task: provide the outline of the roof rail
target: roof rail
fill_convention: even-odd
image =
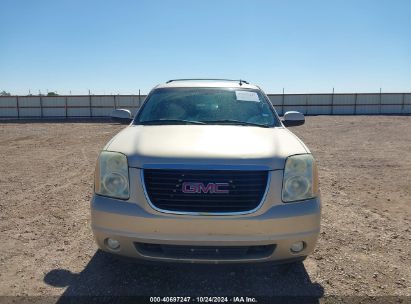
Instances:
[[[169,83],[177,81],[194,81],[198,80],[215,81],[224,81],[239,82],[240,87],[243,83],[248,84],[249,84],[249,82],[241,79],[235,80],[237,79],[221,79],[203,78],[196,78],[198,79],[193,78],[191,79],[172,79],[167,81],[166,83]]]

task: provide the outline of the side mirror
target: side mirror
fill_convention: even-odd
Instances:
[[[124,124],[129,124],[132,120],[132,118],[130,110],[124,109],[115,109],[111,114],[111,119],[116,122],[118,122]]]
[[[288,111],[284,114],[282,122],[286,127],[292,126],[296,126],[303,125],[305,122],[305,118],[303,114],[297,111]]]

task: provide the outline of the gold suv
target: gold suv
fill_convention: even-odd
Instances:
[[[320,229],[321,206],[318,185],[317,169],[313,156],[301,140],[285,127],[304,124],[304,117],[300,112],[288,111],[281,120],[268,98],[259,87],[242,80],[190,79],[179,79],[156,86],[149,94],[133,120],[129,110],[115,110],[111,118],[129,124],[111,140],[100,153],[95,172],[95,186],[91,206],[92,229],[98,245],[104,251],[135,258],[156,261],[212,263],[257,262],[292,262],[302,260],[313,251]]]

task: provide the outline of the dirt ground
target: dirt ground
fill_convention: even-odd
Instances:
[[[288,268],[262,265],[250,266],[141,265],[119,260],[98,251],[90,231],[89,201],[92,193],[93,171],[98,152],[123,126],[104,122],[38,122],[0,123],[0,295],[54,295],[57,299],[62,295],[143,295],[155,296],[198,295],[240,295],[244,296],[307,295],[319,298],[330,295],[345,296],[371,295],[376,296],[411,296],[411,117],[379,116],[317,116],[307,118],[306,125],[292,129],[309,147],[318,160],[323,204],[322,232],[315,253],[302,264]]]

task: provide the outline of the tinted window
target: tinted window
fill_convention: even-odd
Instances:
[[[242,124],[240,122],[265,126],[280,126],[278,120],[274,114],[272,107],[268,103],[266,99],[260,91],[256,90],[209,88],[167,88],[154,90],[149,96],[135,120],[135,124],[142,124],[147,123],[156,124],[157,120],[161,124],[175,124],[181,122],[200,122],[208,124]]]

